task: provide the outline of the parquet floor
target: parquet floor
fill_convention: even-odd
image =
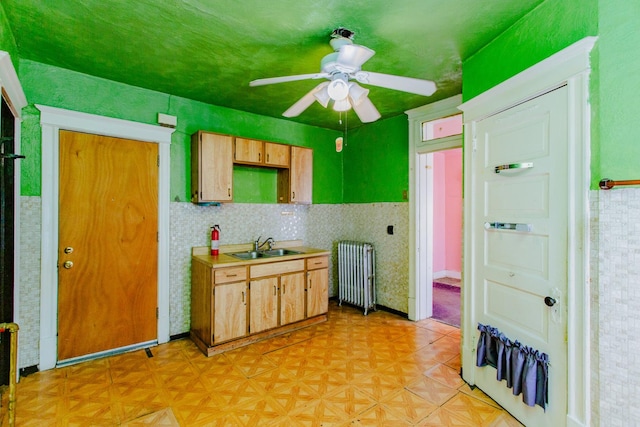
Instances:
[[[152,358],[142,350],[67,367],[38,373],[22,378],[17,388],[16,426],[356,426],[520,426],[513,418],[479,390],[471,390],[460,378],[459,329],[431,320],[412,322],[385,311],[371,312],[365,317],[359,309],[347,306],[339,307],[331,300],[328,322],[212,357],[207,359],[187,338],[151,348]],[[2,426],[7,425],[7,397],[5,392],[2,402]]]

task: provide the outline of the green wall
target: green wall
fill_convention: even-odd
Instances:
[[[401,115],[396,117],[371,123],[348,132],[345,139],[344,156],[344,203],[399,202],[407,201],[403,197],[403,191],[408,191],[408,120],[406,115]]]
[[[602,178],[609,178],[615,180],[640,180],[640,145],[638,127],[640,115],[640,2],[625,0],[599,0],[598,74],[597,86],[592,87],[592,98],[597,98],[598,108],[593,120],[599,133],[599,148],[592,148],[592,155],[598,159],[597,169],[592,166],[592,187],[596,187],[598,181]]]
[[[22,150],[27,157],[22,164],[22,195],[40,195],[41,167],[39,114],[33,104],[39,104],[155,125],[158,112],[178,116],[178,126],[172,137],[170,193],[172,201],[189,201],[190,185],[190,135],[199,129],[295,145],[306,146],[314,149],[313,203],[342,203],[342,155],[335,152],[334,142],[341,132],[243,112],[207,104],[135,87],[23,59],[19,74],[20,80],[30,105],[24,111]],[[241,203],[274,203],[276,199],[276,172],[240,167],[234,170],[234,201]]]
[[[585,37],[597,35],[597,0],[547,0],[471,57],[463,61],[463,99],[466,101],[491,88],[568,46]]]

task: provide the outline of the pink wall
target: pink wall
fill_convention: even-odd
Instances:
[[[434,273],[446,270],[457,272],[461,272],[462,210],[462,149],[454,149],[441,152],[434,153],[434,250],[433,269]]]

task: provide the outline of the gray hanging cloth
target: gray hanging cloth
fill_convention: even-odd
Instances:
[[[496,377],[497,381],[505,380],[507,387],[512,389],[513,395],[522,395],[523,402],[529,406],[537,405],[545,409],[548,402],[548,383],[549,361],[548,355],[516,341],[512,341],[497,329],[488,325],[483,325],[479,323],[478,328],[480,335],[478,339],[476,359],[476,366],[481,367],[489,365],[496,368]]]

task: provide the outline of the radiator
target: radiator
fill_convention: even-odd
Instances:
[[[338,244],[338,268],[339,290],[339,306],[344,302],[363,308],[365,316],[370,308],[376,311],[375,274],[375,250],[372,244],[368,243],[351,241],[340,241]]]

